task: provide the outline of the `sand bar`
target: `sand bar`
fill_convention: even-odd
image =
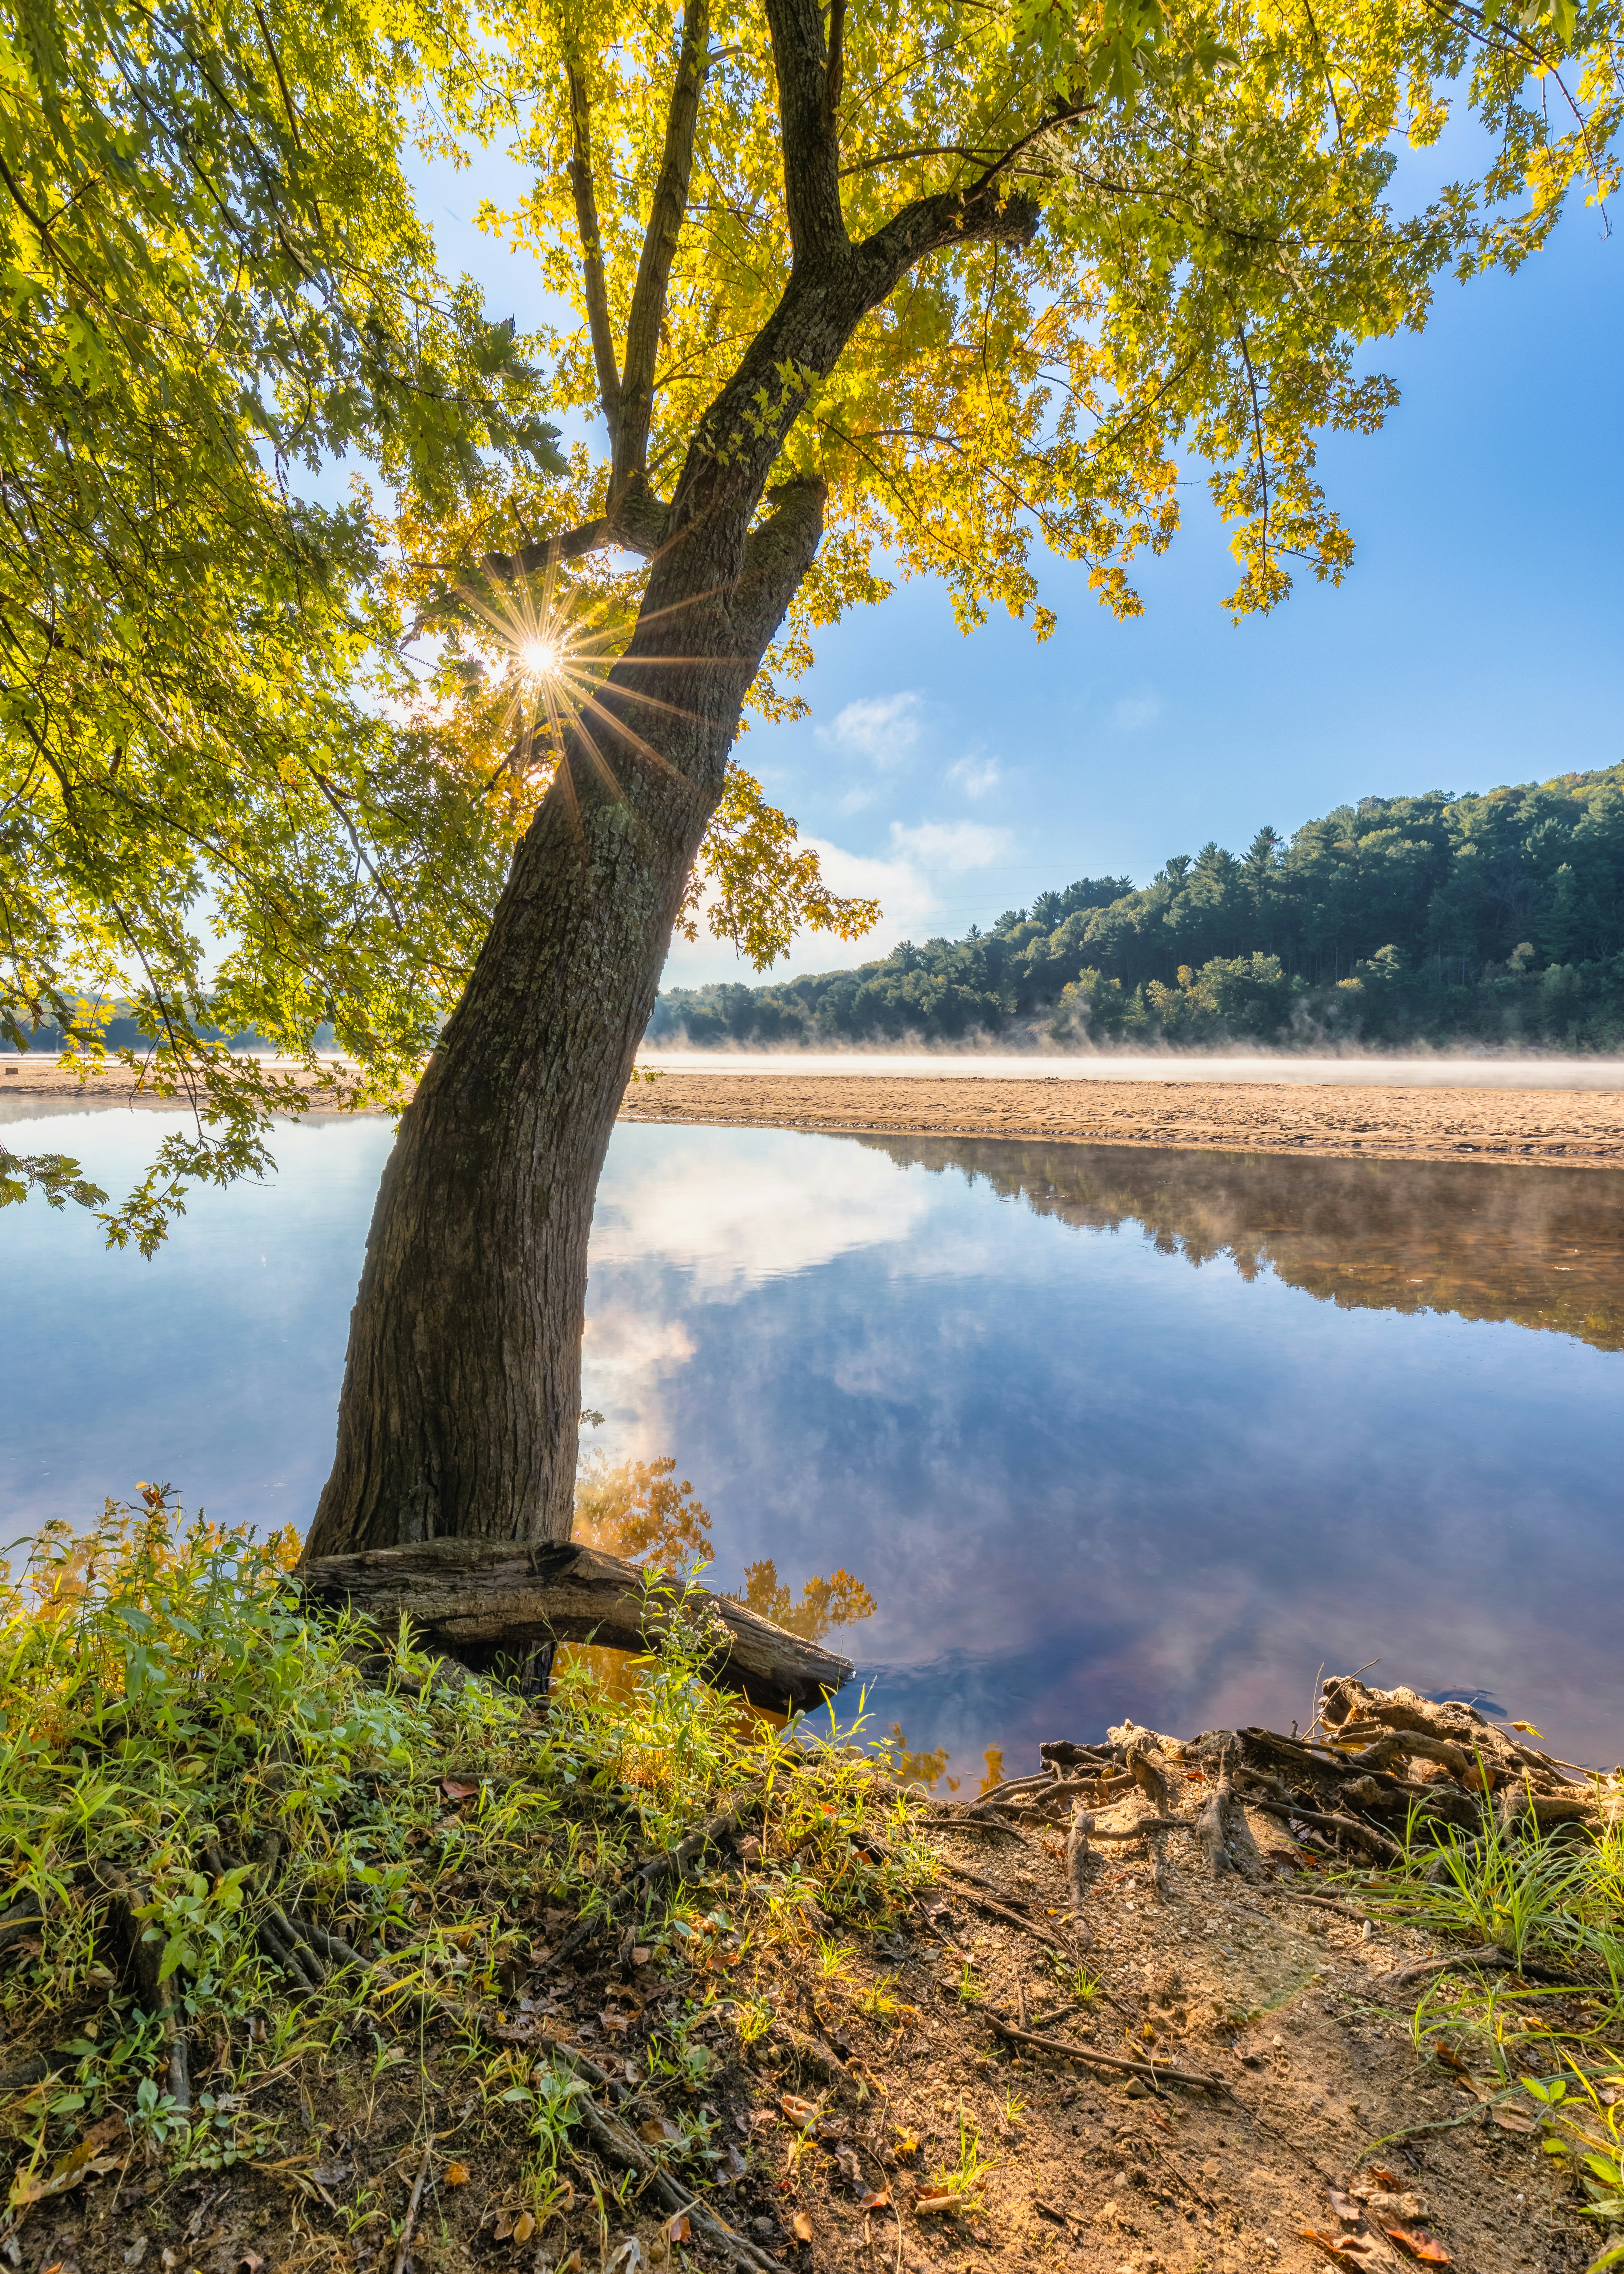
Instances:
[[[1404,1159],[1473,1158],[1514,1163],[1624,1168],[1624,1090],[1572,1090],[1288,1081],[1119,1080],[854,1072],[834,1073],[667,1071],[629,1087],[620,1118],[638,1122],[771,1126],[903,1134],[1030,1139],[1167,1148],[1271,1151]],[[81,1084],[70,1068],[42,1058],[0,1065],[0,1119],[132,1103],[174,1111],[184,1102],[138,1095],[128,1070],[109,1065]]]
[[[876,1133],[1034,1139],[1150,1148],[1267,1151],[1419,1160],[1474,1157],[1510,1163],[1624,1168],[1624,1091],[1597,1092],[1143,1081],[1072,1082],[1053,1078],[987,1079],[669,1072],[652,1083],[633,1083],[620,1118],[641,1122],[743,1125]]]

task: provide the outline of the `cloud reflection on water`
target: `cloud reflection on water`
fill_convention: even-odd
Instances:
[[[595,1249],[594,1304],[684,1319],[695,1356],[662,1381],[650,1435],[633,1410],[618,1417],[629,1445],[676,1451],[715,1510],[720,1577],[767,1551],[790,1567],[846,1563],[874,1588],[878,1615],[845,1645],[880,1675],[878,1718],[967,1759],[989,1743],[1092,1733],[1124,1711],[1164,1726],[1304,1717],[1315,1669],[1380,1655],[1385,1676],[1429,1688],[1486,1683],[1574,1746],[1616,1751],[1624,1689],[1614,1647],[1619,1455],[1624,1449],[1624,1188],[1595,1173],[1259,1160],[1077,1148],[750,1133],[746,1171],[732,1131],[621,1130],[605,1187],[616,1244]],[[747,1175],[748,1237],[730,1265],[728,1184]],[[710,1193],[709,1212],[671,1202]]]

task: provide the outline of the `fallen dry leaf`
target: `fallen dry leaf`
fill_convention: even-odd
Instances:
[[[673,2244],[688,2242],[690,2237],[690,2221],[687,2212],[680,2212],[673,2215],[668,2222],[665,2231],[667,2243]]]
[[[898,2159],[910,2159],[919,2153],[920,2142],[911,2130],[905,2129],[893,2135],[893,2150]]]
[[[536,2221],[532,2213],[527,2210],[521,2213],[513,2226],[512,2238],[516,2243],[523,2244],[536,2232]]]
[[[1423,2229],[1403,2225],[1387,2226],[1384,2231],[1390,2239],[1422,2263],[1432,2265],[1447,2265],[1453,2263],[1449,2253],[1439,2240]]]
[[[1384,2189],[1391,2193],[1401,2193],[1404,2191],[1405,2182],[1385,2166],[1372,2165],[1367,2167],[1370,2177]]]
[[[650,1962],[652,1954],[651,1946],[635,1946],[632,1953],[633,1964],[639,1967],[646,1965]],[[561,2268],[559,2274],[562,2274]]]
[[[792,2231],[799,2241],[809,2244],[813,2239],[813,2225],[809,2216],[805,2210],[798,2210],[792,2216]]]
[[[860,2197],[858,2208],[865,2212],[891,2208],[891,2188],[888,2184],[876,2191],[871,2191]]]
[[[1305,2227],[1299,2231],[1302,2238],[1321,2249],[1338,2264],[1361,2269],[1368,2269],[1378,2263],[1379,2247],[1371,2235],[1327,2236],[1312,2228]]]
[[[736,2116],[735,2120],[741,2129],[748,2134],[770,2127],[776,2120],[771,2111],[764,2108],[756,2108]]]
[[[797,2125],[805,2125],[816,2120],[822,2112],[818,2105],[807,2102],[793,2096],[786,2095],[781,2097],[779,2105],[784,2115]]]
[[[498,2210],[494,2215],[493,2237],[498,2241],[504,2241],[511,2238],[514,2230],[515,2214],[505,2207]]]
[[[660,2145],[679,2142],[682,2135],[680,2127],[669,2120],[658,2117],[644,2120],[638,2127],[639,2136],[651,2144]]]
[[[100,2153],[115,2139],[128,2133],[123,2116],[107,2116],[91,2127],[57,2161],[48,2174],[32,2177],[19,2173],[9,2193],[10,2208],[19,2210],[71,2189],[91,2175],[102,2176],[119,2168],[120,2159]]]
[[[628,2017],[612,2009],[605,2009],[598,2014],[598,2021],[606,2032],[626,2034],[630,2025]]]
[[[468,2167],[459,2161],[455,2160],[447,2164],[444,2175],[444,2183],[448,2187],[455,2187],[466,2185],[471,2177]]]
[[[1333,2187],[1327,2189],[1327,2195],[1332,2207],[1340,2219],[1354,2226],[1361,2224],[1365,2216],[1365,2206],[1344,2193]]]
[[[265,2261],[261,2255],[246,2250],[235,2263],[234,2274],[263,2274]]]
[[[447,1799],[456,1802],[474,1796],[479,1788],[462,1784],[451,1779],[447,1778],[441,1781],[440,1790]]]
[[[1537,2120],[1509,2108],[1495,2106],[1490,2109],[1490,2120],[1498,2127],[1509,2132],[1529,2135],[1536,2134],[1540,2129]]]

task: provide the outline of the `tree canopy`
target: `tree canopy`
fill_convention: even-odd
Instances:
[[[132,15],[83,0],[27,0],[0,53],[5,292],[0,302],[0,1025],[19,1043],[52,1018],[88,1053],[103,1046],[86,998],[131,1002],[150,1081],[192,1095],[201,1118],[109,1229],[153,1241],[188,1177],[257,1166],[268,1112],[297,1099],[223,1043],[249,1028],[296,1057],[331,1022],[365,1095],[392,1088],[427,1054],[478,953],[517,843],[554,781],[575,811],[583,751],[620,797],[613,745],[658,771],[658,667],[715,683],[664,709],[732,738],[739,697],[717,643],[731,623],[756,707],[782,716],[817,628],[909,573],[938,576],[966,628],[999,605],[1054,631],[1038,586],[1044,552],[1082,563],[1109,607],[1134,612],[1133,561],[1173,539],[1185,464],[1199,465],[1233,536],[1237,613],[1275,606],[1298,570],[1339,581],[1352,540],[1316,473],[1322,433],[1377,427],[1395,398],[1365,343],[1425,321],[1437,276],[1515,265],[1544,243],[1570,193],[1613,189],[1620,102],[1617,6],[1538,0],[895,0],[849,13],[845,0],[627,0],[612,8],[267,0],[245,12],[172,0]],[[683,910],[769,962],[801,922],[853,934],[875,911],[833,896],[754,777],[734,766],[715,802]],[[501,147],[530,169],[529,194],[486,223],[534,251],[556,313],[524,339],[441,280],[403,168],[413,135],[431,147]],[[1453,107],[1470,113],[1484,163],[1414,211],[1395,200],[1397,154],[1439,140]],[[744,518],[755,533],[698,658],[692,532]],[[310,503],[302,470],[350,457],[381,484],[343,507]],[[641,729],[609,685],[637,668]]]
[[[1624,766],[1476,794],[1366,797],[1304,823],[1288,842],[1266,825],[1240,858],[1215,844],[1169,859],[1143,891],[1124,878],[1082,879],[959,939],[904,943],[883,960],[771,986],[669,990],[658,1003],[650,1040],[788,1045],[1040,1034],[1081,1044],[1446,1039],[1615,1049],[1624,1041]]]

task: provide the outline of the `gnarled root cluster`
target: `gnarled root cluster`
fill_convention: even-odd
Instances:
[[[1268,1872],[1248,1822],[1248,1809],[1273,1818],[1301,1844],[1363,1864],[1393,1864],[1417,1833],[1476,1837],[1526,1825],[1545,1833],[1561,1825],[1598,1834],[1624,1821],[1624,1781],[1558,1761],[1462,1702],[1434,1703],[1403,1687],[1383,1692],[1347,1675],[1327,1681],[1309,1736],[1287,1737],[1259,1728],[1208,1731],[1186,1742],[1125,1722],[1109,1729],[1106,1743],[1045,1743],[1039,1773],[1009,1780],[954,1812],[962,1822],[991,1829],[1066,1825],[1066,1876],[1077,1920],[1083,1924],[1094,1844],[1137,1842],[1159,1889],[1166,1887],[1165,1844],[1177,1832],[1192,1836],[1211,1875],[1260,1881]]]

